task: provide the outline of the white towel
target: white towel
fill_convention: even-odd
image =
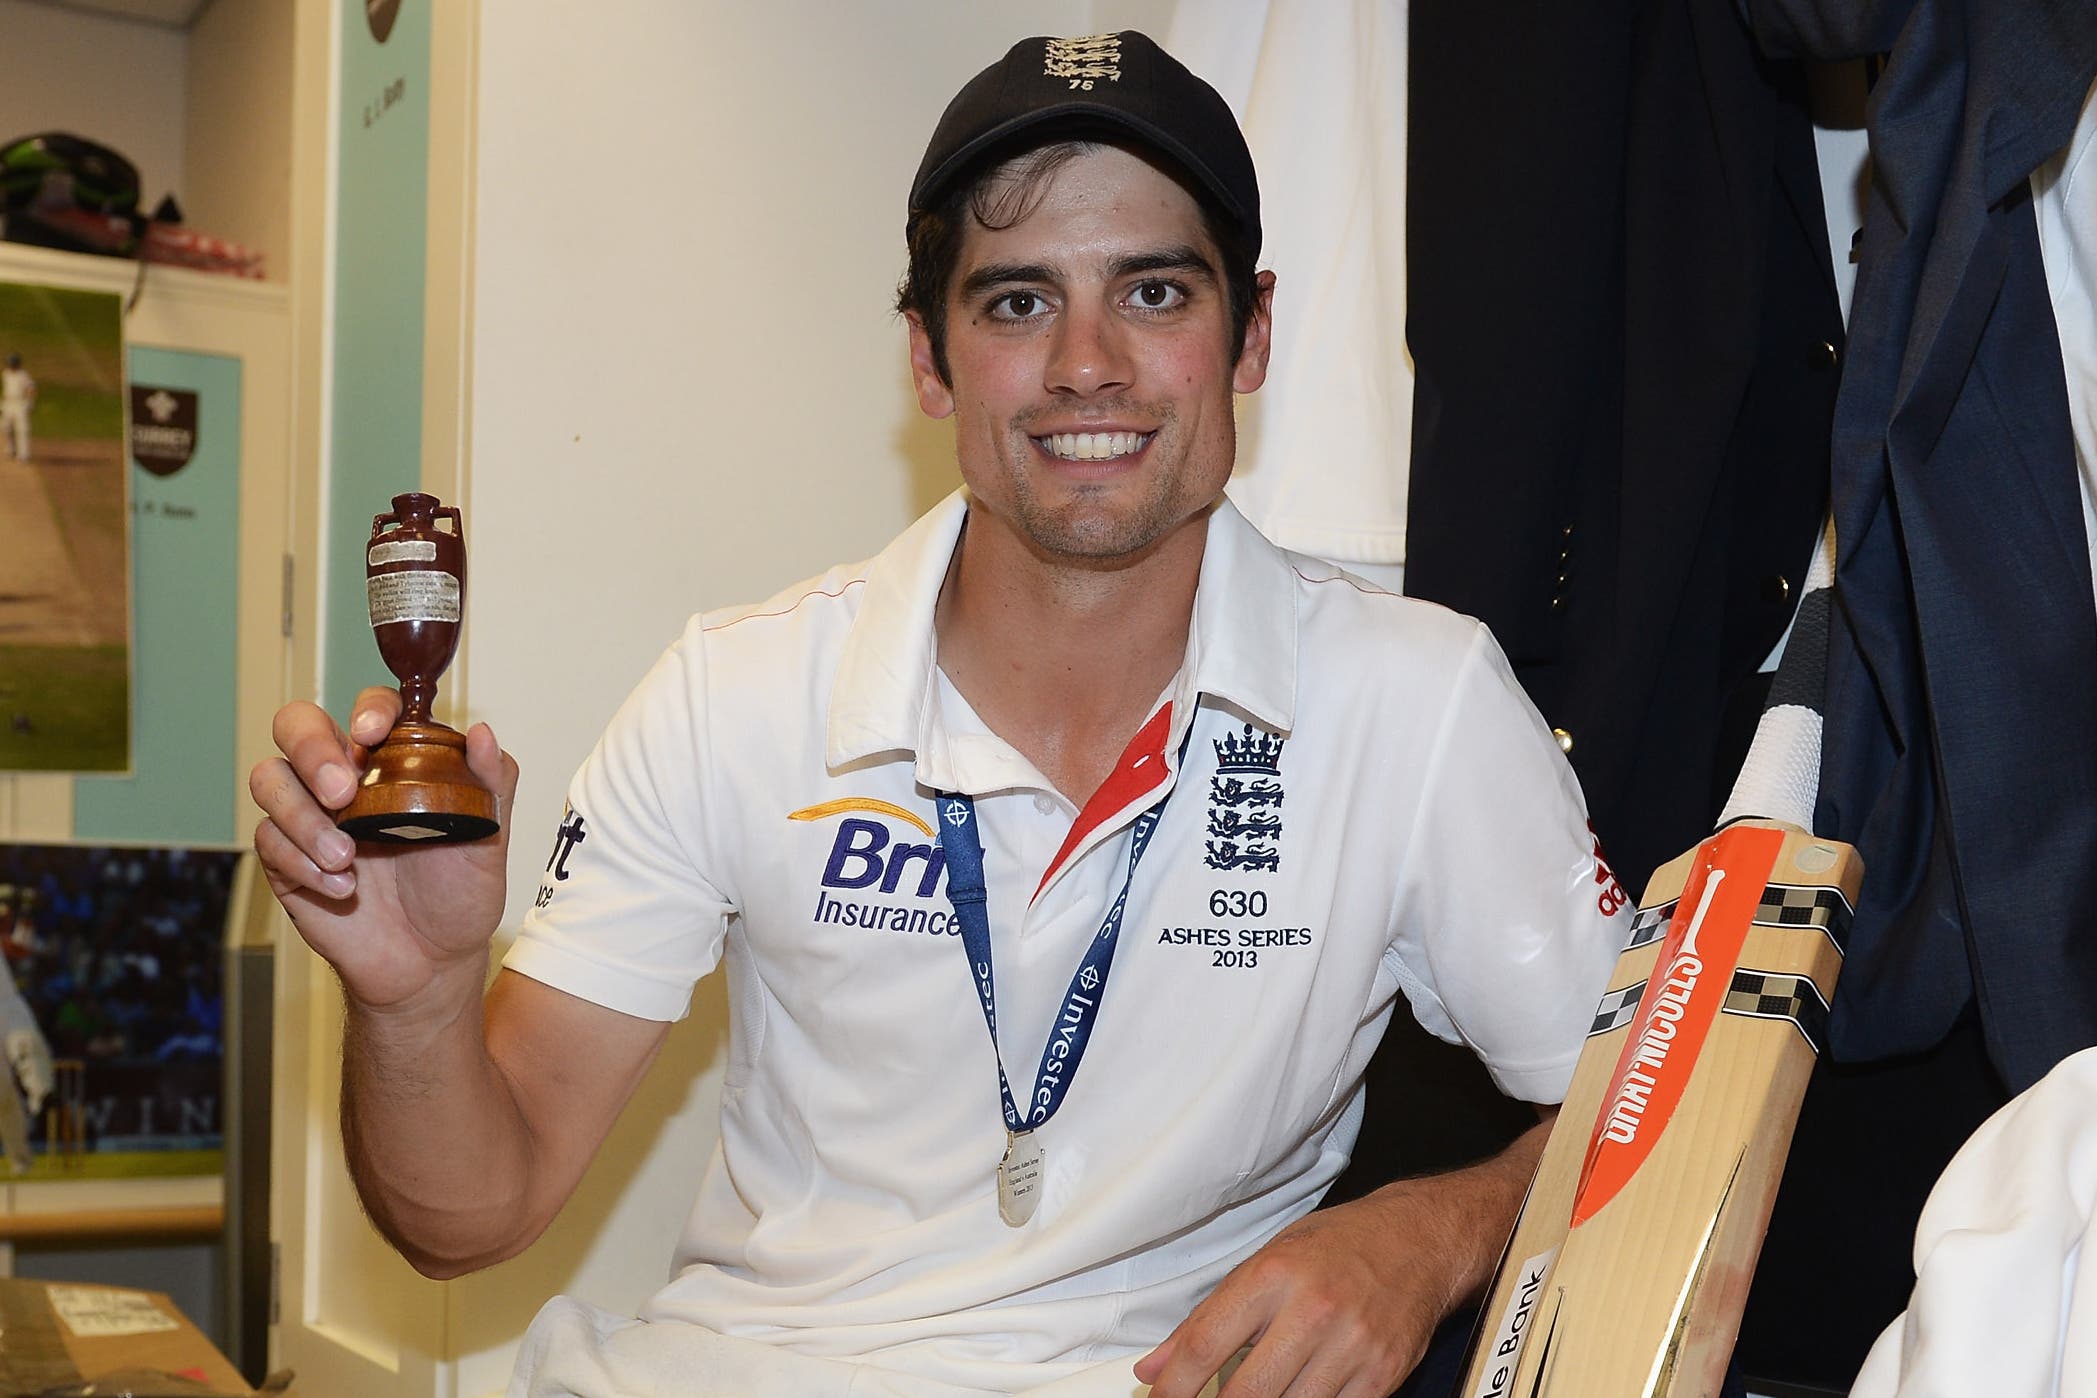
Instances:
[[[1917,1281],[1908,1310],[1878,1338],[1850,1394],[1858,1398],[2097,1398],[2097,1247],[2087,1247],[2097,1196],[2097,1047],[2071,1057],[1985,1122],[1953,1159],[1929,1197],[1918,1226],[1915,1249]]]

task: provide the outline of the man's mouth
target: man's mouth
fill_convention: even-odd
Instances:
[[[1060,433],[1032,437],[1033,441],[1044,451],[1057,458],[1069,460],[1107,460],[1129,455],[1141,450],[1155,434],[1121,431],[1081,433]]]

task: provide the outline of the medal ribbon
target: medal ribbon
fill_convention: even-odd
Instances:
[[[1056,1113],[1075,1078],[1103,997],[1136,868],[1145,853],[1171,792],[1171,787],[1134,822],[1127,872],[1123,885],[1071,979],[1041,1058],[1027,1112],[1015,1104],[998,1044],[991,943],[981,841],[971,797],[944,791],[938,795],[937,812],[944,828],[948,890],[996,1058],[1002,1106],[1007,1128],[1014,1135],[1040,1127]]]

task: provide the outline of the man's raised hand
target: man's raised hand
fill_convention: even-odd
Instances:
[[[398,693],[375,687],[358,695],[348,735],[318,706],[302,702],[287,705],[274,717],[273,737],[282,755],[259,763],[250,774],[250,791],[265,817],[256,828],[255,845],[272,888],[311,947],[336,967],[351,998],[368,1009],[410,1008],[437,983],[470,980],[475,997],[485,974],[487,945],[502,915],[508,826],[490,840],[428,847],[357,844],[335,826],[335,813],[350,802],[370,747],[384,740],[399,715]],[[497,796],[499,814],[506,816],[515,794],[519,770],[484,723],[467,732],[467,765]]]

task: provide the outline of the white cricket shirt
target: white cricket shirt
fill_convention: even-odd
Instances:
[[[1363,1108],[1359,1077],[1400,994],[1433,1033],[1470,1044],[1512,1095],[1558,1101],[1624,931],[1572,774],[1482,626],[1436,606],[1393,596],[1267,542],[1226,502],[1212,516],[1183,669],[1101,793],[1082,814],[976,716],[935,666],[933,609],[967,506],[957,493],[867,565],[835,570],[764,605],[697,618],[620,711],[579,774],[540,896],[505,964],[562,990],[639,1017],[682,1017],[697,979],[725,963],[733,1009],[720,1138],[681,1238],[675,1276],[641,1316],[924,1380],[928,1391],[1013,1391],[1099,1369],[1127,1390],[1127,1361],[1159,1341],[1232,1266],[1313,1205],[1345,1164]],[[946,892],[933,792],[971,793],[983,833],[1001,1049],[1015,1098],[1026,1101],[1072,974],[1126,876],[1130,825],[1169,786],[1171,795],[1134,885],[1090,1043],[1060,1110],[1040,1131],[1047,1167],[1040,1211],[1024,1228],[1000,1221],[994,1175],[1007,1141],[988,1032]]]

